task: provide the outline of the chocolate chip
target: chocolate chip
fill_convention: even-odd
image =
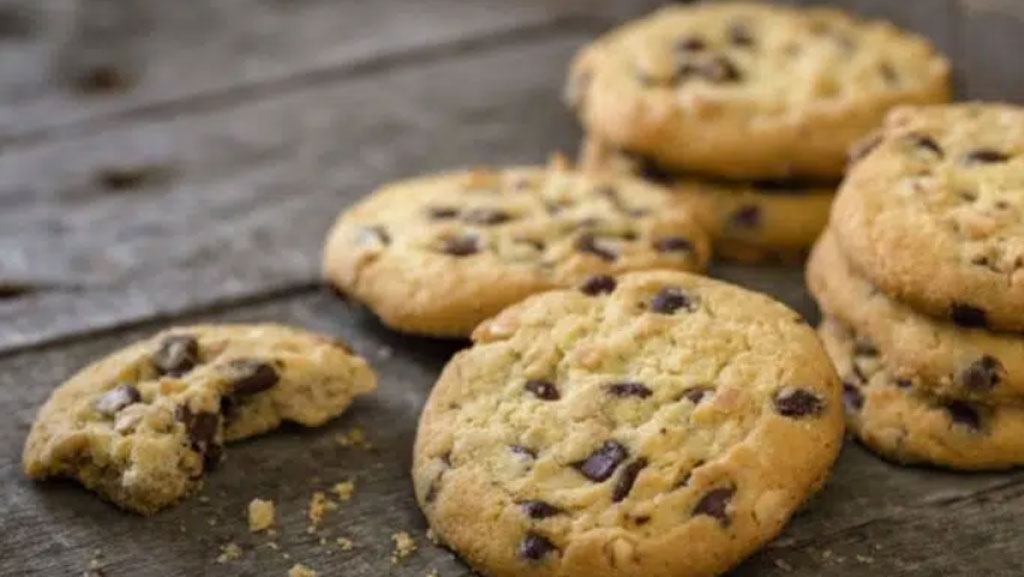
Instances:
[[[824,408],[824,403],[818,396],[811,392],[803,389],[795,388],[786,388],[778,392],[774,398],[774,403],[776,410],[780,415],[788,417],[797,418],[808,416],[815,416],[821,414]]]
[[[538,500],[530,500],[520,503],[521,508],[526,515],[532,519],[542,519],[557,515],[563,512],[560,508],[554,506],[546,502]]]
[[[360,243],[375,242],[385,245],[389,245],[391,242],[391,237],[385,227],[377,225],[365,227],[360,232]]]
[[[574,463],[573,467],[590,480],[596,482],[602,482],[608,479],[616,469],[628,456],[628,450],[619,443],[613,440],[609,440],[584,460]]]
[[[652,299],[650,305],[653,312],[670,315],[680,309],[693,310],[691,300],[681,289],[674,287],[665,287],[658,292]]]
[[[616,281],[613,277],[605,275],[596,275],[587,279],[580,287],[581,292],[589,296],[595,296],[601,294],[607,294],[613,292],[617,285]]]
[[[536,451],[527,447],[520,445],[510,445],[509,447],[512,452],[518,455],[525,456],[534,459],[537,457]]]
[[[950,401],[944,406],[954,424],[960,424],[974,430],[981,430],[981,417],[975,408],[966,402],[960,401]]]
[[[620,382],[609,385],[608,390],[613,396],[622,397],[626,397],[633,396],[641,398],[646,398],[653,394],[651,390],[639,382]]]
[[[647,180],[664,185],[670,185],[674,179],[673,174],[669,171],[658,166],[653,160],[642,157],[635,157],[637,160],[639,173],[641,177]]]
[[[725,487],[712,490],[704,495],[696,505],[691,514],[695,516],[702,515],[710,516],[718,520],[723,527],[728,526],[730,521],[727,510],[735,491],[735,487]]]
[[[431,219],[438,220],[442,220],[454,218],[459,214],[459,209],[452,207],[438,206],[428,208],[428,214]]]
[[[690,240],[679,236],[668,236],[656,239],[653,244],[656,251],[663,252],[688,252],[693,250],[694,246]]]
[[[966,303],[952,302],[950,310],[950,316],[952,321],[959,326],[983,328],[987,326],[987,320],[985,311],[978,307]]]
[[[864,396],[858,387],[844,380],[843,385],[843,396],[845,404],[850,408],[855,410],[859,410],[863,407],[864,401]]]
[[[919,133],[911,133],[908,137],[913,145],[917,148],[927,150],[937,155],[940,159],[944,157],[944,152],[937,142],[931,137],[927,135]]]
[[[608,248],[600,246],[597,242],[597,237],[593,234],[587,233],[580,236],[575,243],[577,250],[594,255],[605,261],[613,261],[617,258],[617,254]]]
[[[467,256],[477,253],[479,249],[478,239],[474,236],[457,236],[448,238],[444,241],[443,250],[447,254],[458,257]]]
[[[1001,163],[1009,160],[1009,156],[1003,153],[993,149],[982,148],[973,150],[967,153],[963,159],[964,164],[970,165],[975,164],[980,164]]]
[[[648,465],[648,461],[641,457],[624,467],[616,482],[612,492],[612,502],[619,502],[627,497],[631,490],[639,473]]]
[[[688,36],[678,41],[676,47],[677,45],[678,50],[685,52],[699,52],[705,50],[707,46],[706,42],[697,36]]]
[[[190,371],[199,361],[199,350],[198,341],[190,335],[170,335],[163,340],[158,351],[149,358],[160,375],[170,375],[176,377],[181,376]]]
[[[693,387],[683,392],[682,397],[688,399],[695,405],[699,404],[707,397],[712,395],[715,389],[708,387]]]
[[[484,225],[494,225],[503,223],[512,219],[511,215],[504,211],[499,209],[478,208],[470,211],[464,216],[463,220],[468,223]]]
[[[848,166],[852,166],[867,156],[881,144],[882,140],[882,136],[880,132],[875,132],[857,142],[848,150],[847,161]]]
[[[554,384],[548,381],[540,379],[530,379],[525,384],[525,389],[533,394],[540,399],[549,401],[560,400],[560,395],[558,389]]]
[[[978,391],[989,391],[999,384],[1005,376],[1005,368],[999,360],[990,355],[984,355],[970,364],[966,368],[962,370],[959,376],[960,383],[966,388]]]
[[[249,359],[239,359],[231,362],[229,366],[236,375],[231,383],[231,393],[239,395],[249,395],[261,392],[272,388],[279,380],[278,372],[270,365],[260,361]]]
[[[230,396],[222,396],[220,402],[220,413],[225,420],[225,422],[230,422],[234,420],[237,415],[238,409],[238,403]]]
[[[175,410],[175,418],[185,426],[192,449],[205,455],[209,454],[213,462],[206,462],[207,466],[215,463],[220,458],[220,447],[216,445],[215,439],[220,423],[220,416],[215,413],[205,412],[193,413],[187,405],[179,405]]]
[[[853,352],[855,356],[878,357],[879,351],[871,341],[862,337],[855,338]]]
[[[122,384],[108,391],[93,402],[93,408],[98,412],[108,416],[112,416],[125,407],[138,402],[142,400],[141,395],[137,389],[131,384]]]
[[[743,24],[733,24],[728,31],[728,38],[731,44],[741,47],[748,48],[753,47],[755,43],[752,35],[749,29]]]
[[[538,561],[557,549],[548,539],[534,532],[528,532],[520,544],[520,555],[524,558],[534,561]]]
[[[894,383],[898,388],[907,389],[912,386],[912,381],[905,379],[896,379]]]
[[[742,76],[741,72],[731,60],[724,56],[716,56],[702,65],[699,69],[700,76],[713,83],[723,83],[736,82],[741,80]]]
[[[646,524],[651,521],[651,517],[647,515],[642,515],[634,518],[633,521],[636,525],[641,526]]]
[[[729,217],[729,221],[733,227],[747,229],[751,229],[755,228],[760,224],[761,218],[761,212],[760,207],[753,205],[745,205],[736,209]]]

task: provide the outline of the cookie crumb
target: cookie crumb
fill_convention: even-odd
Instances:
[[[235,542],[230,542],[220,546],[221,552],[216,561],[217,563],[222,564],[241,558],[243,551]]]
[[[355,483],[352,481],[345,481],[336,483],[331,489],[335,493],[340,501],[348,501],[354,492],[355,488]]]
[[[291,567],[291,568],[288,572],[288,577],[317,577],[318,573],[309,567],[301,563],[297,563]]]
[[[327,497],[323,491],[318,491],[313,494],[310,502],[308,516],[312,525],[306,531],[311,532],[315,531],[321,522],[325,513],[330,510],[336,509],[337,505]]]
[[[339,546],[342,551],[348,551],[354,548],[354,543],[350,540],[346,538],[342,537],[338,537],[336,540],[337,545]]]
[[[346,432],[340,433],[335,436],[336,441],[343,447],[354,447],[369,450],[374,446],[366,438],[365,434],[359,426],[354,426]]]
[[[273,501],[255,498],[248,504],[248,521],[250,532],[256,532],[268,529],[275,523],[275,506]]]
[[[426,577],[441,577],[436,569],[431,569],[426,575]]]
[[[870,556],[862,555],[856,555],[856,560],[861,563],[866,564],[871,564],[874,562],[874,558]]]
[[[776,567],[783,571],[788,572],[792,572],[793,568],[790,564],[785,561],[781,559],[774,559],[774,563]]]
[[[396,564],[412,554],[417,548],[415,543],[409,534],[403,530],[392,535],[391,537],[395,544],[395,549],[392,554],[391,559],[392,564]]]
[[[435,533],[432,528],[427,530],[426,537],[432,544],[437,545],[441,545],[440,541],[437,537]]]

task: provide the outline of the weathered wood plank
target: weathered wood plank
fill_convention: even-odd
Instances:
[[[571,33],[430,61],[228,108],[126,125],[94,134],[0,154],[0,283],[43,287],[0,302],[0,349],[30,344],[79,330],[96,328],[209,303],[311,282],[317,278],[321,239],[336,213],[383,181],[431,170],[482,163],[543,161],[553,148],[573,149],[578,136],[573,121],[558,99],[566,61],[588,34]]]
[[[568,18],[615,19],[641,12],[654,4],[649,0],[631,3],[603,0],[595,3],[576,0],[554,3],[537,0],[500,1],[418,0],[355,1],[307,0],[298,3],[281,0],[202,0],[189,2],[96,0],[6,0],[0,9],[0,20],[11,23],[0,31],[0,68],[4,74],[0,92],[0,146],[6,141],[37,137],[67,124],[78,124],[134,109],[241,91],[327,71],[477,38],[486,38],[532,27],[553,26]]]
[[[1019,63],[1024,27],[1024,4],[1015,0],[960,0],[962,16],[960,39],[958,70],[968,88],[967,94],[972,98],[1024,103],[1024,68]]]
[[[51,388],[87,362],[159,328],[149,325],[67,345],[14,355],[0,360],[0,415],[0,453],[9,456],[0,467],[0,501],[6,504],[0,520],[0,575],[50,575],[82,573],[99,548],[107,575],[195,575],[214,570],[223,575],[281,575],[298,560],[327,574],[366,577],[386,574],[421,577],[435,567],[446,577],[472,574],[447,551],[427,544],[424,525],[413,499],[407,471],[418,412],[444,361],[460,344],[403,337],[381,327],[370,315],[323,290],[263,304],[185,319],[181,323],[214,320],[286,322],[345,338],[372,361],[382,380],[378,393],[356,403],[344,417],[320,430],[292,428],[229,447],[227,463],[210,475],[203,493],[209,500],[192,499],[149,520],[123,513],[70,482],[33,483],[22,477],[16,461],[30,421]],[[780,539],[735,572],[742,576],[786,574],[801,575],[977,575],[982,568],[991,575],[1010,575],[1021,540],[1017,519],[1024,510],[1024,473],[969,475],[891,466],[848,443],[829,484],[790,525]],[[356,497],[328,516],[321,531],[308,535],[306,509],[312,492],[353,476],[357,482]],[[275,499],[279,513],[279,551],[267,547],[268,537],[249,535],[243,514],[248,501],[256,496]],[[391,533],[409,530],[421,550],[397,567],[390,564]],[[355,424],[363,425],[377,450],[371,452],[339,446],[333,437]],[[221,565],[214,564],[221,544],[235,541],[246,550],[241,560]],[[333,542],[341,535],[357,543],[352,552],[341,552]],[[328,546],[320,546],[320,536],[328,537]]]

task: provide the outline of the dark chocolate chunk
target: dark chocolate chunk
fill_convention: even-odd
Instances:
[[[163,340],[159,349],[149,358],[159,374],[178,377],[190,371],[199,361],[199,349],[198,342],[192,335],[170,335]]]
[[[550,401],[558,400],[560,396],[558,389],[553,383],[542,379],[530,379],[525,384],[525,389],[533,394],[540,399]]]
[[[854,347],[853,352],[855,356],[878,357],[879,351],[871,341],[863,337],[857,337],[854,342]]]
[[[605,247],[600,246],[597,241],[597,237],[591,233],[587,233],[580,236],[575,243],[577,250],[594,255],[606,261],[614,261],[618,255],[613,251]]]
[[[650,389],[638,382],[627,382],[612,383],[608,388],[609,393],[618,397],[626,397],[633,396],[643,398],[649,397],[652,393]]]
[[[795,418],[799,418],[809,416],[816,416],[822,413],[824,408],[824,403],[818,396],[811,392],[803,389],[795,388],[787,388],[778,392],[774,398],[774,405],[778,413],[783,416]]]
[[[665,287],[655,294],[651,301],[651,310],[657,313],[666,314],[670,315],[680,309],[685,309],[692,312],[692,301],[681,289],[674,287]]]
[[[478,208],[472,210],[465,214],[463,220],[468,223],[484,225],[494,225],[503,223],[512,219],[511,215],[504,211],[499,209]]]
[[[235,375],[231,383],[231,393],[238,395],[249,395],[261,392],[272,388],[279,380],[278,372],[269,364],[254,359],[238,359],[231,362],[229,366]]]
[[[596,482],[602,482],[608,479],[616,469],[628,456],[628,451],[624,446],[613,440],[609,440],[584,460],[574,463],[573,467],[590,480]]]
[[[917,133],[913,133],[907,136],[914,146],[920,149],[927,150],[937,155],[940,159],[944,157],[944,153],[942,149],[936,141],[932,137],[925,134]]]
[[[707,46],[706,42],[699,37],[695,36],[689,36],[679,40],[677,43],[677,49],[682,52],[699,52],[705,50]]]
[[[644,458],[640,457],[635,460],[624,467],[616,482],[612,492],[612,502],[619,502],[626,498],[631,490],[639,473],[648,465],[648,461]]]
[[[1005,368],[999,360],[990,355],[983,355],[961,371],[959,377],[961,385],[969,389],[982,392],[991,390],[1000,383],[1005,376]]]
[[[907,379],[897,379],[893,382],[898,388],[907,389],[912,386],[912,382]]]
[[[1010,157],[1003,153],[993,149],[982,148],[972,150],[965,155],[963,159],[964,164],[970,165],[975,164],[986,164],[1006,162]]]
[[[532,531],[528,532],[520,544],[520,554],[523,558],[534,561],[538,561],[557,549],[548,539]]]
[[[730,521],[728,514],[728,506],[735,492],[735,487],[723,487],[711,491],[705,494],[696,505],[691,513],[695,516],[702,515],[707,515],[717,519],[723,527],[728,526]]]
[[[454,218],[459,214],[459,210],[457,208],[445,206],[436,206],[428,208],[428,214],[431,219],[438,220],[442,220]]]
[[[691,401],[695,405],[699,404],[706,398],[714,393],[714,389],[710,387],[693,387],[683,392],[683,397]]]
[[[596,275],[589,278],[581,285],[580,289],[585,295],[594,296],[613,292],[617,285],[616,281],[613,277],[605,275]]]
[[[761,218],[761,212],[760,207],[753,205],[745,205],[736,209],[729,217],[729,221],[732,226],[737,228],[750,229],[756,228],[760,224]]]
[[[131,384],[122,384],[108,391],[93,402],[93,408],[98,412],[108,416],[112,416],[125,407],[138,402],[142,400],[141,395],[137,389]]]
[[[954,424],[959,424],[964,426],[973,430],[981,430],[981,417],[977,410],[970,404],[962,401],[950,401],[944,406]]]
[[[692,251],[694,247],[692,241],[680,236],[668,236],[656,239],[653,244],[656,251],[663,252],[685,252]]]
[[[175,410],[175,419],[184,424],[187,432],[191,448],[196,451],[210,456],[205,465],[215,464],[219,459],[221,452],[215,441],[220,422],[220,416],[216,413],[205,412],[193,413],[187,405],[179,405]]]
[[[952,321],[956,324],[963,327],[970,327],[983,328],[987,326],[986,312],[980,308],[969,304],[957,302],[952,302],[950,310],[950,316]]]
[[[543,501],[537,500],[531,500],[520,503],[521,508],[526,515],[532,519],[542,519],[557,515],[563,512],[560,508]]]
[[[844,380],[843,385],[843,396],[845,404],[850,408],[855,410],[859,410],[863,407],[864,401],[864,396],[858,387],[850,382]]]
[[[467,256],[477,253],[479,249],[478,239],[474,236],[457,236],[448,238],[444,241],[443,250],[447,254],[458,257]]]

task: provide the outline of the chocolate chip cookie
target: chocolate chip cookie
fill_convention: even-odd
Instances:
[[[223,443],[270,431],[286,420],[314,427],[341,413],[356,396],[375,390],[376,378],[367,363],[342,343],[297,329],[272,325],[206,325],[173,328],[119,351],[83,369],[55,390],[39,412],[26,442],[22,467],[31,478],[72,477],[121,507],[142,514],[152,514],[199,489],[204,473],[221,460]]]
[[[573,61],[565,94],[587,131],[615,145],[654,158],[663,166],[732,178],[809,177],[829,179],[841,177],[847,148],[879,124],[886,110],[898,104],[946,102],[950,96],[950,65],[925,39],[884,22],[858,20],[833,9],[784,7],[766,3],[719,2],[667,7],[610,32],[582,50]]]
[[[643,156],[619,150],[589,135],[582,145],[579,162],[580,168],[589,171],[634,174],[666,186],[675,193],[678,200],[692,206],[699,221],[711,236],[715,257],[744,262],[803,262],[808,250],[827,223],[834,190],[833,186],[786,181],[772,181],[732,182],[674,174],[661,168]]]
[[[981,329],[965,328],[918,313],[909,307],[891,299],[853,271],[839,250],[831,232],[827,230],[813,251],[807,266],[807,284],[825,315],[837,319],[867,339],[872,345],[864,344],[861,348],[877,347],[876,353],[883,359],[889,372],[897,379],[916,379],[939,395],[983,402],[1021,402],[1024,398],[1024,336],[994,333]]]
[[[386,324],[399,330],[437,336],[467,336],[479,322],[529,295],[555,287],[575,285],[590,275],[659,268],[703,270],[709,251],[707,235],[696,222],[689,207],[678,203],[667,190],[629,177],[585,175],[555,165],[545,168],[476,169],[414,179],[387,185],[339,217],[326,242],[323,259],[324,274],[340,290],[367,304]]]
[[[481,324],[473,333],[474,346],[457,354],[445,368],[422,413],[414,453],[413,474],[416,496],[435,534],[485,574],[497,577],[570,575],[676,577],[719,574],[777,535],[796,508],[824,481],[840,447],[843,429],[840,387],[833,368],[814,333],[796,313],[765,296],[710,279],[675,271],[649,271],[591,279],[577,287],[533,296]]]
[[[1024,109],[1007,105],[969,103],[957,105],[901,108],[890,114],[878,135],[861,147],[861,158],[854,164],[841,188],[832,211],[832,223],[839,244],[854,269],[891,296],[933,316],[948,319],[961,326],[1024,332]]]
[[[819,332],[843,379],[844,397],[849,428],[865,445],[886,458],[905,464],[927,463],[958,469],[1002,469],[1024,464],[1024,408],[1013,405],[975,403],[931,395],[919,380],[899,378],[889,371],[884,361],[866,339],[834,320],[826,319],[819,328]]]

